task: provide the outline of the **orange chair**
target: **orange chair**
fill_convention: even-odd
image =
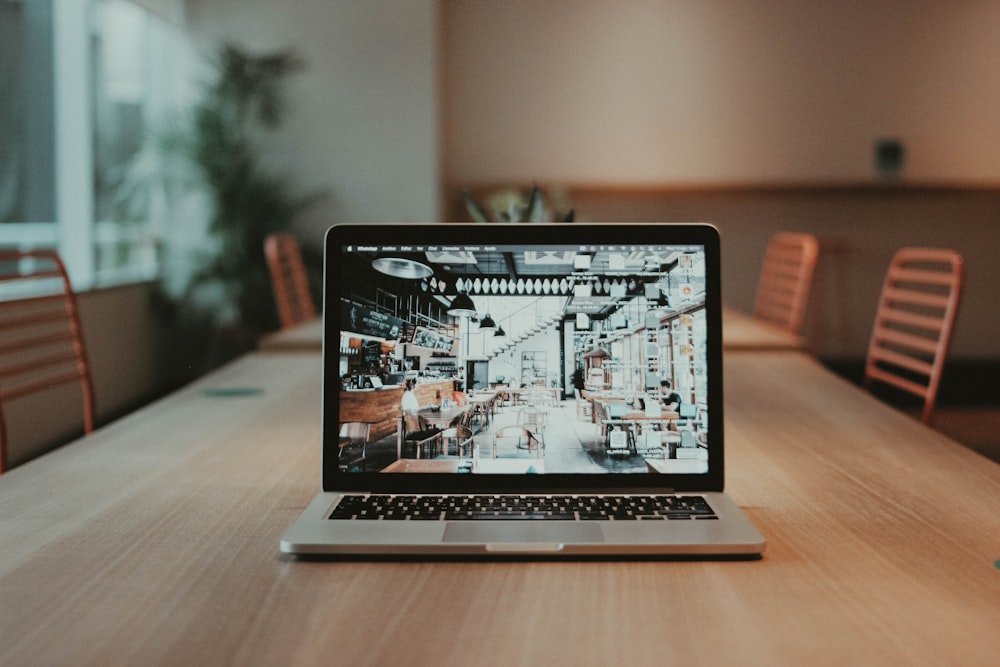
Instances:
[[[869,389],[878,381],[919,397],[923,402],[922,421],[929,423],[934,409],[941,376],[957,311],[963,279],[963,258],[955,250],[907,247],[900,250],[893,257],[885,278],[867,354],[864,382]]]
[[[7,469],[8,437],[4,411],[9,402],[71,383],[78,383],[82,391],[85,433],[91,433],[95,422],[95,407],[92,377],[85,349],[75,296],[64,265],[56,252],[47,250],[29,251],[0,251],[0,286],[14,298],[0,300],[0,474]]]
[[[819,252],[818,240],[812,234],[783,232],[772,236],[768,244],[757,289],[754,311],[756,317],[795,334],[800,334]]]
[[[293,235],[285,233],[275,233],[267,236],[264,249],[272,282],[276,304],[282,329],[290,329],[303,322],[317,318],[317,313],[312,298],[305,269],[298,242]]]

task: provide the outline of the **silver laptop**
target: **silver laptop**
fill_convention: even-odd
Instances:
[[[336,225],[327,232],[325,249],[322,490],[283,536],[279,548],[285,553],[357,555],[567,556],[598,555],[758,556],[766,541],[725,492],[719,236],[713,226],[700,224],[419,224]]]

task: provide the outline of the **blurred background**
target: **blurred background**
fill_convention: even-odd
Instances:
[[[259,242],[269,231],[290,230],[299,240],[315,276],[324,230],[334,222],[468,221],[463,192],[482,198],[539,185],[555,207],[574,210],[577,220],[619,222],[709,221],[723,232],[724,300],[749,311],[767,239],[778,230],[817,234],[822,249],[805,328],[809,351],[850,379],[859,375],[882,278],[893,251],[906,244],[951,247],[964,254],[967,280],[941,394],[942,421],[953,430],[1000,430],[994,417],[1000,356],[997,253],[1000,235],[1000,4],[992,0],[848,2],[785,0],[546,0],[370,0],[0,0],[0,246],[57,248],[67,262],[80,299],[97,388],[99,420],[109,420],[253,347],[259,334],[278,327]]]

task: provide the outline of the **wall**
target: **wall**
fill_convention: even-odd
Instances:
[[[545,386],[551,386],[554,381],[559,388],[563,386],[563,374],[562,360],[560,356],[560,331],[552,327],[547,327],[541,331],[532,335],[507,351],[495,356],[489,355],[489,378],[491,382],[499,375],[505,376],[507,382],[523,382],[527,380],[522,377],[522,353],[529,352],[536,353],[540,352],[546,355],[546,369]],[[566,354],[572,356],[571,348]]]
[[[307,244],[319,249],[324,231],[333,222],[433,221],[438,219],[437,40],[437,4],[432,0],[378,0],[374,2],[333,2],[250,0],[189,0],[185,11],[189,30],[207,54],[223,41],[232,41],[254,50],[265,51],[293,48],[306,62],[306,70],[290,79],[288,113],[284,124],[266,145],[274,172],[285,174],[305,192],[323,192],[327,197],[305,215],[297,231]]]
[[[1000,181],[1000,39],[1000,4],[990,0],[892,0],[878,3],[783,0],[626,0],[614,3],[597,0],[511,0],[502,4],[446,0],[443,5],[445,84],[446,180],[453,184],[536,179],[577,183],[749,183],[839,181],[873,176],[872,142],[881,137],[898,137],[907,145],[905,176],[921,181]]]

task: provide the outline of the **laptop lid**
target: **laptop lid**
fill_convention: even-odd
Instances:
[[[325,249],[324,308],[323,491],[427,492],[722,491],[724,482],[719,237],[714,227],[703,224],[341,224],[328,230]],[[525,394],[547,397],[549,411],[575,403],[576,388],[596,410],[568,426],[548,422],[543,439],[576,438],[582,451],[571,456],[548,443],[539,451],[513,449],[493,457],[493,439],[502,419],[476,426],[476,454],[448,452],[415,465],[417,451],[404,440],[402,377],[415,393],[422,411],[431,418],[453,409],[451,391],[483,396],[499,393],[512,404]],[[662,415],[646,415],[637,397],[660,385],[666,379],[684,403],[711,406],[711,420],[688,425],[708,452],[697,460],[678,460],[631,448],[609,447],[609,432],[677,429]],[[369,424],[362,464],[342,455],[341,426],[354,421]],[[596,407],[617,406],[607,421]],[[500,410],[503,418],[513,421],[514,405]],[[362,378],[383,378],[380,388]]]

